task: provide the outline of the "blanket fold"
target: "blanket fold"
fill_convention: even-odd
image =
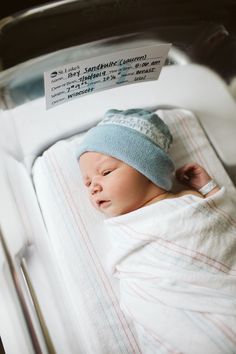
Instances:
[[[211,354],[236,353],[236,223],[235,208],[227,198],[225,187],[210,197],[205,199],[191,194],[176,198],[166,199],[124,215],[105,220],[108,233],[113,245],[109,259],[109,263],[114,276],[120,279],[120,306],[133,320],[140,327],[172,346],[178,352]],[[146,345],[144,352],[148,352]]]

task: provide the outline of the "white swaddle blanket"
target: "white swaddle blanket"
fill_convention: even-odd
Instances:
[[[120,305],[123,311],[133,319],[137,329],[144,353],[162,353],[165,347],[166,353],[205,354],[215,354],[236,353],[236,228],[235,207],[228,201],[225,187],[210,197],[205,199],[190,194],[176,198],[166,199],[127,214],[105,220],[108,233],[113,245],[109,260],[114,276],[120,279]]]

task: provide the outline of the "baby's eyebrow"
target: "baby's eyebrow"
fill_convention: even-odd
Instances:
[[[105,156],[101,158],[94,166],[95,171],[99,172],[101,168],[102,168],[104,164],[108,162],[113,163],[115,162],[113,161],[112,157],[108,156]],[[85,175],[83,178],[84,184],[86,185],[90,183],[90,179],[88,175]]]
[[[114,165],[118,163],[118,160],[110,156],[108,156],[104,157],[101,161],[100,159],[100,164],[105,164],[107,163],[111,165]]]
[[[103,167],[106,163],[112,162],[111,158],[109,156],[105,156],[107,157],[104,157],[97,162],[94,167],[97,172],[99,172]]]
[[[112,163],[113,159],[109,156],[105,156],[101,158],[97,163],[96,167],[99,167],[99,165],[103,164],[103,163],[111,161]]]

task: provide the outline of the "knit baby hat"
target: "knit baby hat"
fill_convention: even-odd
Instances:
[[[78,159],[84,152],[97,152],[119,159],[135,169],[144,175],[156,185],[166,190],[170,190],[172,186],[172,178],[174,170],[174,164],[168,154],[168,150],[172,141],[172,136],[167,125],[161,119],[158,115],[143,109],[138,109],[118,110],[112,109],[107,111],[103,120],[96,126],[89,130],[78,149]]]

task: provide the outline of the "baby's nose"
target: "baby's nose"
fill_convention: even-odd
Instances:
[[[95,182],[96,183],[92,183],[91,190],[91,194],[93,195],[97,193],[98,192],[102,191],[102,187],[99,183]]]

